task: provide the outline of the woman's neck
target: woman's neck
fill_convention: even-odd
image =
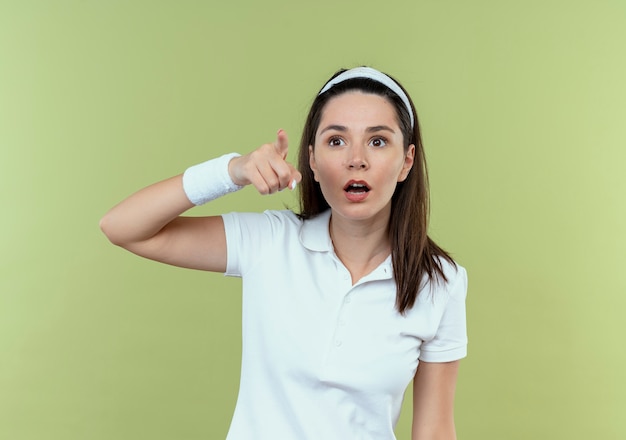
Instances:
[[[375,218],[362,221],[349,221],[336,215],[331,215],[329,231],[334,247],[335,253],[351,274],[353,284],[379,266],[390,254],[391,248],[388,233],[389,218]]]

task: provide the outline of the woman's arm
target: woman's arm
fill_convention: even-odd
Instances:
[[[187,197],[183,189],[182,174],[151,185],[133,194],[111,209],[100,221],[100,228],[112,243],[143,257],[178,266],[213,271],[224,271],[226,267],[226,241],[221,217],[179,217],[182,213],[194,206]]]
[[[181,217],[182,213],[194,206],[184,189],[182,174],[143,188],[121,202],[110,210],[100,221],[100,227],[111,242],[141,256],[165,263],[183,267],[219,272],[226,271],[226,241],[224,227],[221,216],[202,217]],[[246,155],[232,159],[228,164],[228,174],[236,185],[253,184],[261,194],[269,194],[290,186],[293,181],[300,182],[301,176],[286,160],[288,142],[286,134],[282,129],[278,134],[276,143],[266,144]]]
[[[414,380],[413,391],[413,409],[412,440],[456,440],[454,418],[454,399],[459,365],[459,361],[439,363],[431,363],[420,361]]]

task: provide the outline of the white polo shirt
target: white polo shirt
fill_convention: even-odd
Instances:
[[[223,215],[226,233],[228,258],[226,275],[243,277],[243,347],[239,396],[227,440],[320,440],[395,439],[393,429],[398,419],[405,390],[413,378],[419,361],[442,362],[457,360],[465,356],[467,343],[465,309],[467,279],[465,269],[443,262],[448,284],[441,283],[420,293],[414,307],[403,316],[395,310],[396,289],[390,256],[372,272],[353,285],[349,272],[334,253],[329,233],[330,210],[305,223],[290,211],[267,211],[263,213],[232,213]]]

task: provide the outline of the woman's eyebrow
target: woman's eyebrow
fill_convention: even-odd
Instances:
[[[345,132],[347,131],[347,127],[346,126],[338,125],[330,125],[321,130],[320,134],[322,134],[327,131],[332,130],[343,132]]]
[[[366,130],[366,132],[373,132],[384,131],[388,131],[392,133],[396,133],[395,132],[391,127],[384,125],[380,125],[376,126],[368,127]]]

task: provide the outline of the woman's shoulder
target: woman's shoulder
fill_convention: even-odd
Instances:
[[[239,227],[256,228],[277,228],[294,227],[299,228],[303,221],[291,210],[286,209],[284,210],[266,210],[262,212],[231,212],[221,215],[226,223],[239,225]]]
[[[467,288],[467,271],[464,266],[463,266],[454,260],[450,260],[441,256],[436,256],[437,263],[441,269],[443,277],[439,276],[439,278],[435,284],[442,286],[446,292],[448,294],[453,297],[465,297]]]
[[[449,259],[442,256],[435,256],[434,258],[436,262],[441,269],[446,278],[455,278],[461,275],[466,274],[466,269],[456,260],[451,258]]]

